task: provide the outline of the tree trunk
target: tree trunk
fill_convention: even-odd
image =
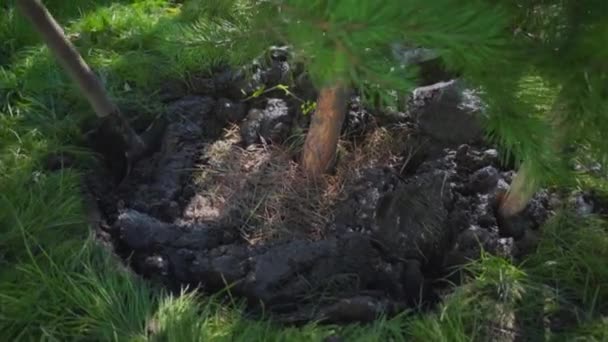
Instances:
[[[342,125],[345,118],[347,90],[342,84],[338,83],[321,89],[317,102],[317,109],[313,115],[311,123],[306,139],[303,152],[302,163],[303,169],[309,176],[316,177],[327,171],[335,160],[338,141],[340,136]]]
[[[125,153],[128,160],[132,161],[143,153],[145,145],[142,140],[133,130],[118,108],[109,97],[101,83],[65,35],[62,29],[40,0],[17,0],[18,7],[22,13],[30,22],[61,65],[82,92],[96,113],[102,120],[101,129],[108,129],[114,133],[108,136],[118,134],[125,148]]]
[[[499,212],[502,217],[507,218],[512,217],[524,210],[538,189],[539,185],[538,180],[533,178],[529,169],[529,162],[524,161],[517,172],[507,193],[501,198],[499,206]],[[564,118],[558,118],[553,124],[553,129],[556,135],[551,137],[552,141],[550,146],[554,152],[561,153],[566,141],[567,131],[568,127]],[[566,91],[562,90],[553,105],[552,112],[558,114],[565,110],[561,101]]]
[[[524,210],[534,195],[537,189],[537,185],[534,179],[530,175],[528,168],[528,163],[524,161],[520,167],[512,182],[510,187],[506,194],[501,199],[499,210],[501,216],[507,218],[512,217]]]

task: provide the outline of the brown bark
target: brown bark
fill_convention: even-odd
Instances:
[[[506,217],[506,218],[514,216],[525,209],[525,208],[534,195],[537,189],[537,186],[531,178],[527,169],[527,164],[525,161],[521,166],[514,178],[508,191],[501,197],[499,210],[502,217]]]
[[[499,214],[506,218],[514,216],[524,210],[538,189],[539,185],[538,180],[533,178],[529,169],[529,162],[524,161],[516,174],[508,191],[501,197],[499,205]],[[550,138],[552,142],[550,146],[554,152],[559,153],[565,145],[567,134],[567,124],[563,118],[558,118],[553,124],[553,129],[556,134]],[[564,91],[558,95],[556,102],[553,104],[552,113],[558,114],[565,110],[561,101]]]
[[[302,165],[305,172],[310,176],[316,177],[327,171],[335,160],[337,147],[343,122],[345,117],[347,90],[341,83],[321,88],[317,102],[317,109],[313,115],[311,123],[306,139],[303,152]]]
[[[39,0],[18,0],[17,3],[22,13],[30,22],[41,36],[43,40],[55,56],[63,68],[68,72],[70,76],[84,94],[99,117],[104,117],[114,113],[119,110],[111,100],[110,100],[103,87],[92,71],[65,35],[62,29],[49,12]]]
[[[17,5],[23,15],[28,19],[60,64],[66,71],[82,92],[98,116],[103,119],[102,129],[108,129],[119,136],[117,137],[122,139],[125,146],[127,159],[132,161],[144,152],[145,143],[133,130],[118,108],[110,98],[101,83],[70,41],[65,35],[62,29],[40,0],[17,0]]]

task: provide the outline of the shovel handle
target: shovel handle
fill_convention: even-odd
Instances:
[[[21,12],[28,20],[40,36],[56,58],[58,62],[67,72],[72,79],[83,93],[98,116],[103,118],[118,112],[118,108],[110,99],[107,93],[99,80],[66,36],[63,30],[45,6],[38,0],[17,0],[16,3]]]

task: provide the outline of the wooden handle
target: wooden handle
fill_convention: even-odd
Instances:
[[[336,155],[337,146],[345,116],[347,91],[345,87],[340,84],[322,88],[319,94],[317,105],[317,109],[313,115],[310,127],[305,142],[302,161],[303,168],[306,173],[312,176],[317,176],[325,172],[331,167]]]
[[[99,117],[105,117],[114,113],[118,112],[118,108],[110,99],[102,85],[93,72],[80,55],[73,45],[68,39],[59,25],[43,4],[38,0],[17,0],[18,7],[22,13],[29,21],[55,56],[59,63],[68,73],[72,79],[83,93],[94,110]]]

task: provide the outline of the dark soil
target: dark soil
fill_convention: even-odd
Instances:
[[[108,170],[101,168],[91,175],[88,182],[106,223],[100,232],[137,273],[177,291],[186,284],[211,293],[228,289],[232,294],[246,299],[252,312],[269,313],[279,320],[290,322],[321,321],[334,322],[370,321],[382,314],[393,314],[421,303],[431,304],[438,300],[437,289],[443,285],[439,280],[455,267],[479,256],[481,249],[509,258],[519,258],[534,248],[539,226],[550,216],[550,194],[540,191],[525,211],[507,225],[496,218],[496,196],[507,189],[514,173],[500,164],[497,150],[483,141],[476,116],[484,109],[476,95],[459,81],[441,82],[415,90],[405,112],[372,114],[353,96],[344,130],[345,140],[337,168],[346,164],[348,178],[339,170],[323,185],[307,183],[297,171],[297,145],[289,146],[295,132],[306,127],[309,115],[301,113],[301,101],[278,91],[244,101],[240,89],[253,90],[264,84],[267,89],[290,78],[297,80],[293,87],[304,100],[314,100],[315,93],[303,73],[289,78],[288,52],[274,49],[269,62],[255,65],[251,74],[227,70],[190,80],[190,87],[165,94],[167,126],[159,152],[138,163],[124,182],[115,186]],[[378,149],[360,159],[355,145],[368,144],[380,129],[392,137],[394,153],[380,158],[385,151]],[[274,207],[266,206],[268,220],[254,213],[262,202],[267,205],[271,196]],[[337,184],[333,198],[323,201],[331,184]],[[283,150],[280,158],[266,159],[271,151]],[[277,189],[288,179],[303,186],[292,185]],[[364,162],[351,163],[352,158]]]

